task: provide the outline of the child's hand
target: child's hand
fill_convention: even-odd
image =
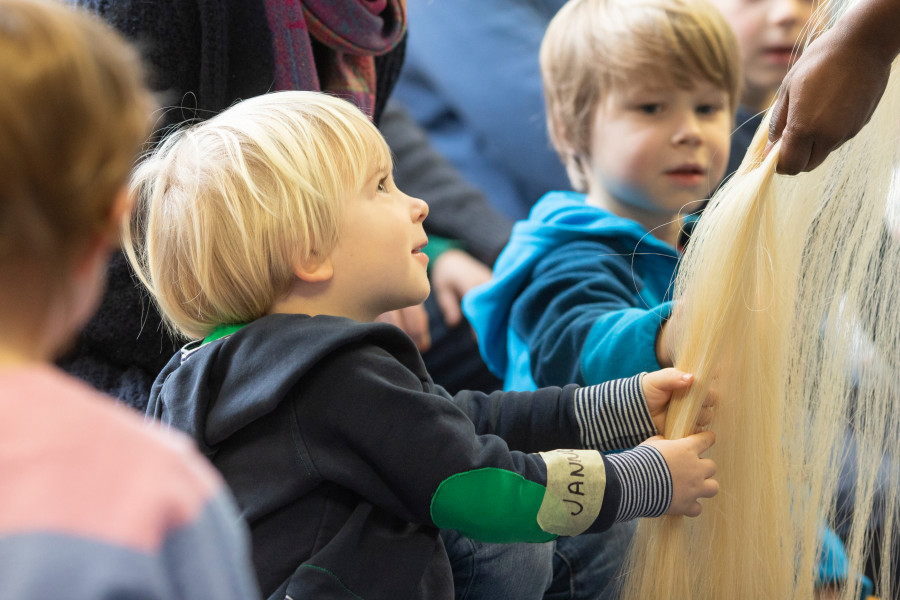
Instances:
[[[655,352],[657,361],[661,367],[673,367],[675,358],[671,350],[675,347],[675,341],[674,339],[676,328],[673,323],[675,319],[675,309],[669,319],[663,323],[658,333],[655,343]]]
[[[664,432],[668,405],[672,392],[688,388],[693,382],[694,376],[674,368],[668,368],[645,374],[641,382],[650,415],[658,432]],[[699,414],[693,433],[700,432],[712,421],[713,409],[717,401],[717,396],[715,390],[709,389]]]
[[[695,517],[701,515],[702,507],[698,500],[700,498],[710,498],[718,494],[719,484],[713,477],[717,466],[712,460],[699,457],[715,443],[715,434],[711,432],[701,432],[681,439],[667,440],[658,435],[649,439],[642,444],[654,447],[662,454],[669,468],[673,484],[673,495],[671,505],[665,514]]]
[[[674,368],[668,368],[648,373],[641,378],[641,384],[650,414],[658,432],[664,432],[667,407],[673,392],[686,389],[692,384],[694,379],[693,375]]]

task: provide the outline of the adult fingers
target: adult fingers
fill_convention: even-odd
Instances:
[[[815,145],[813,135],[796,134],[789,130],[783,134],[775,171],[780,174],[795,175],[811,168],[810,163]],[[828,155],[826,151],[822,156],[818,157],[819,163]]]
[[[833,151],[841,145],[846,140],[842,139],[834,142],[824,142],[818,138],[812,141],[812,145],[809,151],[809,157],[803,171],[810,171],[821,165],[829,155]]]
[[[776,172],[781,174],[796,175],[802,171],[807,170],[814,144],[812,135],[804,134],[797,131],[796,126],[792,127],[787,126],[792,111],[790,91],[791,85],[791,75],[782,82],[781,91],[771,111],[769,125],[768,142],[764,154],[767,155],[777,141],[781,141],[778,158],[776,164]]]
[[[462,314],[460,306],[460,299],[454,290],[446,288],[435,288],[435,298],[445,322],[451,328],[456,326],[462,321]]]
[[[789,80],[786,78],[782,85],[782,92],[778,97],[771,111],[769,125],[768,142],[766,150],[766,155],[771,148],[781,137],[787,122],[789,106]]]

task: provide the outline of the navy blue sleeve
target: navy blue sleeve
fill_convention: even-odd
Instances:
[[[371,345],[360,345],[331,355],[304,379],[302,400],[294,403],[300,430],[317,472],[323,477],[357,493],[401,518],[418,523],[431,523],[430,503],[439,485],[454,475],[487,468],[508,471],[543,486],[546,481],[546,469],[539,455],[512,451],[504,440],[494,435],[480,435],[471,419],[452,400],[431,392],[431,382],[423,380],[385,349]],[[534,418],[533,441],[547,450],[558,445],[573,447],[580,443],[574,423],[558,432],[558,419],[547,422]],[[574,392],[559,390],[542,395],[547,407],[532,409],[543,418],[553,413],[557,404],[557,396]],[[532,410],[531,402],[523,401],[520,409],[524,414]],[[514,419],[520,425],[525,418],[517,415]],[[502,412],[514,407],[508,402]]]
[[[600,530],[623,518],[645,513],[647,494],[654,499],[653,508],[667,507],[671,494],[664,489],[647,490],[648,474],[655,471],[657,479],[666,480],[669,474],[660,456],[649,462],[633,450],[632,463],[615,462],[599,452],[616,447],[630,447],[654,433],[638,377],[587,388],[550,388],[531,393],[462,393],[453,398],[436,390],[425,372],[417,373],[382,346],[363,343],[332,354],[304,379],[302,399],[293,404],[299,429],[316,473],[406,520],[456,529],[473,538],[494,542],[545,541],[558,535]],[[590,481],[592,502],[579,518],[560,517],[564,494],[575,492],[581,500],[580,484]],[[636,497],[642,504],[622,503]],[[630,470],[639,478],[628,480]],[[568,485],[574,475],[578,486]]]

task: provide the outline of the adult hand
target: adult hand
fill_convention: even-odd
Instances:
[[[858,133],[871,117],[886,87],[895,51],[889,47],[884,47],[877,35],[866,35],[868,24],[861,26],[856,18],[847,21],[843,19],[812,42],[786,76],[771,114],[768,150],[780,139],[781,143],[776,169],[779,173],[792,175],[817,168],[834,149]],[[863,18],[873,13],[859,12]]]
[[[460,323],[463,317],[460,304],[463,296],[471,289],[490,280],[492,273],[491,269],[465,252],[457,249],[450,249],[440,254],[431,269],[431,280],[432,292],[448,327],[454,327]]]
[[[428,315],[423,303],[379,315],[375,320],[378,321],[393,324],[403,330],[414,342],[420,352],[425,352],[430,348],[431,344]]]

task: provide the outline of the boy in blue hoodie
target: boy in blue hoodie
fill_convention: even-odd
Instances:
[[[718,185],[727,164],[731,126],[739,96],[740,56],[732,30],[719,12],[704,0],[576,0],[567,4],[550,23],[541,47],[541,61],[550,135],[577,192],[552,192],[536,203],[527,220],[519,222],[494,268],[493,280],[467,295],[463,304],[489,368],[505,379],[506,389],[530,389],[549,384],[595,383],[673,364],[664,341],[670,306],[666,301],[679,255],[676,245],[681,214],[689,213]]]
[[[731,27],[707,0],[571,0],[558,12],[547,28],[540,52],[549,133],[576,192],[550,192],[535,204],[528,219],[515,224],[510,241],[495,263],[492,280],[469,293],[462,303],[488,367],[504,380],[505,389],[534,389],[549,384],[599,382],[673,364],[665,350],[665,323],[672,309],[666,298],[680,253],[675,247],[680,213],[694,211],[724,175],[740,80],[740,53]],[[554,579],[545,600],[577,600],[615,596],[614,578],[633,534],[633,523],[620,523],[602,535],[558,540],[554,554]]]
[[[534,206],[528,219],[515,224],[510,241],[496,262],[492,280],[464,297],[464,312],[474,327],[486,364],[503,379],[507,390],[571,383],[587,385],[673,365],[666,324],[673,308],[668,298],[680,252],[677,243],[684,215],[697,211],[724,174],[729,155],[729,135],[740,97],[741,57],[733,30],[719,11],[705,0],[572,0],[558,12],[548,28],[540,51],[550,136],[577,192],[551,192]],[[558,541],[556,553],[566,563],[587,565],[600,548],[610,558],[610,532],[602,547],[589,536]],[[847,576],[841,542],[828,530],[819,567],[822,584]],[[583,569],[572,569],[572,581],[593,576],[598,561]],[[621,538],[629,539],[627,523],[621,525]]]

